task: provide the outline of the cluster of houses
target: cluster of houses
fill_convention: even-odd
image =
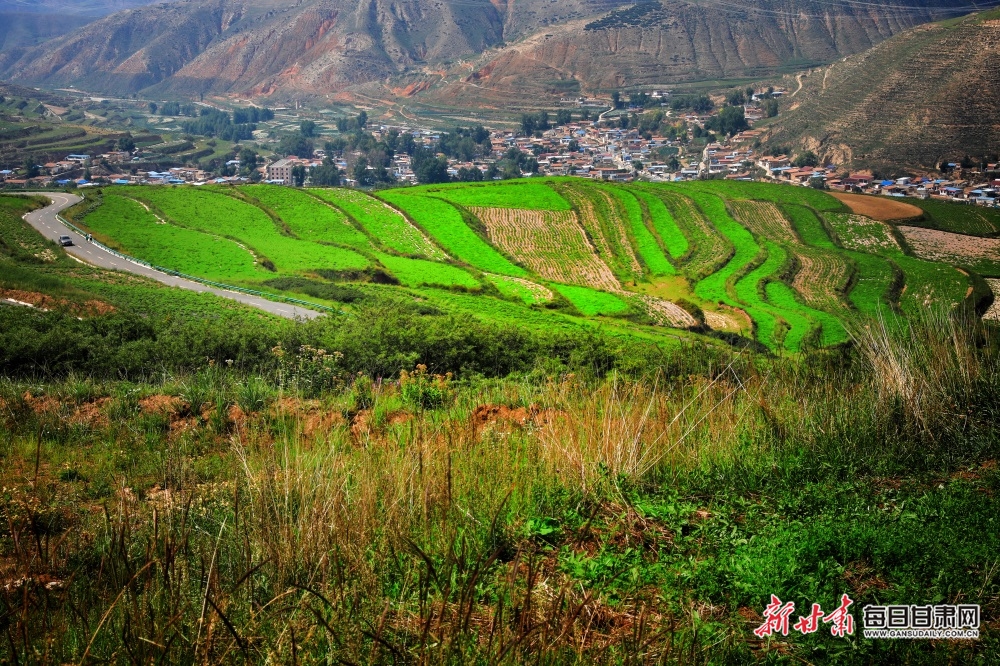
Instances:
[[[877,178],[870,172],[838,173],[834,164],[823,167],[793,166],[788,156],[762,156],[756,161],[756,165],[767,179],[799,185],[812,185],[819,181],[828,189],[842,191],[900,197],[931,198],[965,202],[986,206],[1000,206],[1000,163],[984,165],[984,169],[958,178],[904,177],[892,179]],[[958,164],[946,166],[957,168]]]
[[[638,130],[601,127],[591,122],[574,122],[547,130],[539,137],[519,136],[513,131],[495,131],[490,136],[490,154],[471,160],[448,159],[448,169],[450,176],[457,177],[461,169],[477,169],[485,174],[513,148],[533,157],[538,166],[537,176],[574,176],[611,181],[629,181],[635,178],[639,169],[657,177],[667,179],[698,178],[698,160],[694,157],[689,163],[669,162],[662,156],[668,153],[680,158],[685,149],[681,141],[657,135],[644,135]],[[287,157],[262,167],[267,182],[278,184],[292,184],[292,169],[297,166],[311,167],[318,165],[325,156],[323,150],[317,150],[312,158]],[[401,153],[393,157],[389,170],[397,182],[416,183],[409,155]],[[372,131],[377,139],[391,132],[412,132],[418,145],[434,146],[441,137],[438,133],[427,131],[416,131],[406,128],[384,126]],[[349,158],[338,158],[333,163],[348,174]]]

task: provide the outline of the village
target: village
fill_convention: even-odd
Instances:
[[[835,164],[820,164],[814,155],[767,154],[768,127],[754,128],[766,116],[766,100],[780,98],[785,90],[749,91],[742,107],[743,128],[729,136],[708,129],[724,105],[702,112],[671,109],[669,92],[653,92],[653,107],[624,104],[607,109],[607,100],[583,98],[562,101],[568,107],[583,111],[579,118],[533,131],[497,130],[489,132],[489,150],[467,160],[438,152],[444,132],[385,123],[367,129],[376,143],[392,136],[411,135],[414,146],[424,148],[446,160],[449,180],[486,180],[515,177],[567,176],[617,182],[640,180],[655,182],[713,179],[769,181],[816,188],[899,197],[933,198],[1000,207],[1000,164],[944,164],[937,174],[883,179],[870,171],[848,171]],[[150,168],[149,150],[117,150],[95,155],[71,154],[63,159],[37,166],[29,173],[0,170],[0,184],[15,187],[86,187],[135,184],[172,185],[236,184],[250,181],[286,185],[314,185],[309,174],[319,166],[336,166],[342,186],[361,187],[354,165],[364,156],[359,150],[328,155],[325,147],[316,147],[310,156],[263,156],[274,149],[264,132],[256,132],[254,141],[242,145],[263,151],[258,163],[245,170],[239,159],[240,143],[235,144],[233,157],[215,170],[190,165]],[[410,185],[421,183],[410,154],[397,151],[391,155],[383,184]],[[519,154],[514,172],[497,170],[499,163]],[[647,127],[650,113],[659,113],[654,128]]]

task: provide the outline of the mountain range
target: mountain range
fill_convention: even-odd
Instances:
[[[0,53],[0,78],[22,84],[77,87],[105,93],[212,94],[281,98],[321,96],[372,85],[399,97],[417,92],[461,106],[560,96],[632,86],[668,85],[686,81],[757,77],[831,61],[860,52],[914,26],[973,10],[962,0],[885,0],[879,3],[818,0],[645,0],[638,3],[619,0],[179,0],[124,9],[37,46],[6,46]],[[94,6],[145,4],[141,0],[93,1]],[[35,0],[53,6],[64,0]]]

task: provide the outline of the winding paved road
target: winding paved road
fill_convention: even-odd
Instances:
[[[83,200],[79,196],[63,193],[39,192],[25,194],[47,198],[53,202],[50,206],[25,214],[25,220],[46,238],[57,243],[60,235],[69,235],[75,245],[63,248],[71,255],[87,263],[103,268],[129,272],[158,281],[166,285],[198,292],[205,292],[240,302],[281,317],[310,319],[322,316],[320,312],[247,294],[210,287],[197,282],[169,275],[140,264],[123,259],[90,242],[60,222],[57,214]]]

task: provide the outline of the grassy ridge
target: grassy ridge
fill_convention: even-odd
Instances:
[[[173,222],[189,228],[233,238],[249,247],[259,256],[265,256],[272,261],[280,273],[297,273],[325,269],[354,269],[366,267],[369,263],[363,256],[350,250],[327,246],[286,236],[280,233],[273,222],[264,212],[250,204],[219,193],[188,188],[167,188],[143,187],[122,189],[123,194],[152,204]],[[191,263],[178,269],[197,275],[198,265]]]
[[[335,189],[309,189],[309,193],[337,206],[361,225],[370,235],[387,248],[406,255],[420,256],[431,259],[444,259],[446,255],[400,214],[381,201],[362,192],[343,188]]]
[[[85,218],[84,223],[99,240],[104,240],[128,254],[158,266],[194,274],[217,281],[262,279],[268,277],[268,272],[258,265],[253,254],[232,240],[204,232],[162,223],[155,215],[135,200],[108,192],[103,195],[103,203]]]
[[[532,286],[519,279],[495,275],[486,275],[486,279],[495,286],[500,293],[507,297],[519,299],[526,304],[530,305],[545,302],[551,299],[551,295],[550,290],[540,285],[536,285]]]
[[[681,260],[689,252],[689,244],[687,239],[661,199],[648,192],[640,190],[633,191],[645,204],[650,216],[650,220],[666,252],[675,260]]]
[[[459,211],[447,202],[431,196],[420,196],[406,190],[389,190],[379,194],[382,198],[404,211],[419,225],[435,238],[450,254],[481,270],[516,277],[527,277],[526,271],[510,262],[469,228]]]
[[[378,252],[374,255],[404,286],[418,286],[424,284],[436,285],[448,287],[457,286],[473,289],[481,286],[480,282],[468,272],[458,267],[443,263],[396,256]]]
[[[252,197],[278,215],[294,234],[303,240],[325,242],[351,246],[363,250],[370,250],[372,246],[368,238],[354,227],[342,212],[332,207],[318,205],[315,199],[304,192],[296,189],[263,185],[243,186],[239,189]]]
[[[626,219],[639,256],[651,274],[655,276],[669,276],[676,275],[677,271],[667,258],[656,239],[646,226],[642,207],[634,194],[624,188],[608,188],[608,192],[617,198],[626,213]]]
[[[568,300],[582,313],[587,316],[623,314],[629,310],[628,304],[622,299],[615,295],[579,286],[556,284],[552,287]]]

